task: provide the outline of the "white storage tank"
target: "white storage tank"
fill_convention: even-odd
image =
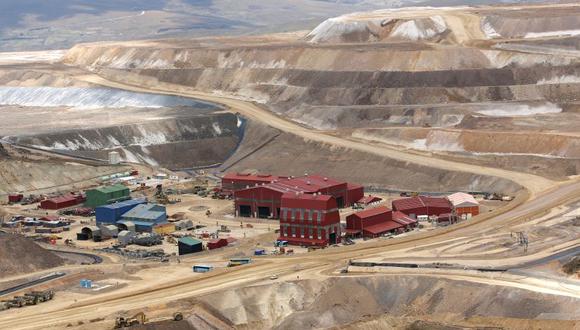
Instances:
[[[120,164],[120,155],[118,152],[114,151],[110,152],[109,153],[109,162],[111,165],[115,165]]]

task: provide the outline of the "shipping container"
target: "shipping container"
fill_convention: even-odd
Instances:
[[[201,273],[205,273],[211,271],[213,268],[213,266],[207,265],[195,265],[191,268],[193,268],[193,272]]]

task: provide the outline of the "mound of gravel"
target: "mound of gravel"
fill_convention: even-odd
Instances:
[[[64,265],[64,260],[53,253],[41,247],[31,240],[18,235],[0,233],[0,262],[0,277],[42,270]]]

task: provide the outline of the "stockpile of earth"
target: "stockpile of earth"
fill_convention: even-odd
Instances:
[[[17,235],[0,233],[0,263],[0,277],[38,271],[64,265],[64,260],[33,242],[32,240]]]

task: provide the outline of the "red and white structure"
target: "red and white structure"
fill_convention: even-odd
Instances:
[[[456,216],[465,219],[469,219],[474,216],[478,215],[480,211],[480,205],[475,198],[471,195],[466,193],[459,192],[448,196],[447,198],[453,206],[454,212]]]

